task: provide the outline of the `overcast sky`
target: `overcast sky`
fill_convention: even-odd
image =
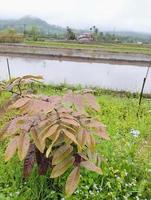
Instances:
[[[22,17],[26,15],[29,15],[42,18],[51,24],[55,24],[63,26],[67,26],[68,25],[75,28],[86,28],[95,25],[104,30],[112,30],[117,31],[121,30],[138,31],[147,32],[151,33],[151,0],[0,0],[0,18],[17,18]]]

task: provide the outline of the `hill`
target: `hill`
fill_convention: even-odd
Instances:
[[[29,30],[34,26],[38,28],[39,32],[43,34],[64,34],[66,31],[66,29],[60,26],[54,25],[52,25],[41,19],[36,17],[34,17],[26,16],[16,20],[12,19],[8,20],[1,20],[0,18],[0,31],[9,28],[15,28],[17,31],[22,33]],[[109,31],[105,31],[100,29],[98,30],[102,32],[106,35],[107,34],[113,34],[120,38],[122,38],[123,41],[139,41],[146,42],[151,41],[151,34],[145,33],[122,31],[115,31],[117,32]],[[90,31],[85,29],[78,30],[80,29],[73,29],[73,30],[76,34],[80,34],[86,32]]]
[[[48,24],[47,22],[39,18],[32,17],[28,16],[21,18],[17,20],[9,19],[11,20],[0,20],[0,30],[3,30],[9,28],[15,28],[17,31],[22,32],[23,32],[25,28],[26,31],[31,29],[32,26],[36,26],[38,29],[40,33],[46,34],[50,33],[51,34],[60,33],[64,33],[65,31],[65,29],[59,26],[53,25]]]

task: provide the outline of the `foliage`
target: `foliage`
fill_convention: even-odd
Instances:
[[[98,31],[100,30],[95,26],[94,26],[90,28],[90,30],[92,33],[92,34],[94,41],[103,41],[103,33]]]
[[[6,31],[0,32],[0,43],[18,43],[23,41],[23,35],[17,33],[15,29],[9,29],[11,28],[4,30]]]
[[[67,27],[67,33],[66,34],[67,40],[75,40],[76,38],[76,36],[72,29],[69,27]]]
[[[96,200],[100,199],[104,200],[108,199],[125,200],[134,200],[138,199],[143,200],[151,198],[151,187],[150,182],[151,176],[150,172],[151,164],[150,155],[151,157],[151,140],[150,136],[151,128],[150,101],[143,99],[139,117],[136,116],[138,108],[138,97],[128,96],[121,96],[111,93],[105,93],[98,90],[94,92],[97,96],[98,103],[102,106],[98,113],[90,113],[100,119],[107,125],[112,142],[103,140],[99,143],[100,139],[98,137],[96,145],[97,150],[105,160],[106,163],[101,165],[104,174],[100,176],[95,173],[91,173],[81,168],[80,173],[82,175],[80,178],[80,185],[74,194],[70,197],[66,199],[64,196],[63,190],[67,176],[70,174],[68,172],[56,180],[50,179],[49,176],[50,172],[48,170],[47,176],[37,176],[37,167],[35,166],[29,178],[27,179],[22,179],[22,163],[15,164],[19,161],[17,155],[7,163],[4,163],[3,156],[6,145],[6,141],[1,143],[0,154],[1,157],[0,162],[0,172],[1,176],[0,183],[0,199],[7,200],[25,200],[29,199],[36,200],[59,200],[63,199],[74,200],[80,200],[84,199],[89,200],[93,199]],[[37,84],[33,87],[39,90],[38,91],[39,95],[62,95],[68,90],[67,86],[54,87],[50,85],[41,85]],[[17,114],[15,110],[8,110],[4,116],[0,118],[0,127],[11,120],[13,116]],[[2,105],[7,98],[8,100],[8,93],[4,92],[0,97],[0,104]],[[138,137],[134,137],[130,132],[132,128],[140,131],[140,135]],[[72,88],[75,92],[82,88],[78,87],[79,88]]]
[[[66,195],[69,196],[74,192],[78,185],[80,180],[80,169],[84,168],[102,175],[102,171],[99,166],[100,164],[101,158],[97,152],[95,152],[95,140],[94,135],[97,135],[103,139],[110,140],[106,133],[105,126],[96,118],[91,117],[90,112],[99,111],[99,106],[94,97],[88,90],[76,93],[70,91],[62,96],[42,96],[30,94],[25,89],[26,84],[40,79],[42,78],[28,75],[21,78],[14,79],[7,87],[9,91],[16,95],[13,103],[8,109],[18,109],[20,114],[13,118],[1,131],[0,136],[1,140],[7,139],[9,142],[5,152],[5,160],[7,161],[11,159],[17,151],[20,160],[24,162],[24,177],[26,177],[30,174],[35,162],[38,166],[39,175],[45,175],[48,169],[51,169],[51,178],[57,178],[64,174],[67,170],[73,168],[69,176],[68,176],[65,188]]]
[[[33,26],[37,26],[40,32],[41,33],[47,35],[49,30],[50,35],[51,34],[57,34],[59,33],[64,34],[66,29],[59,26],[49,24],[45,21],[39,18],[28,16],[26,16],[19,19],[13,20],[15,19],[4,20],[0,20],[0,25],[1,23],[0,30],[2,30],[7,27],[12,27],[16,29],[18,31],[16,32],[23,33],[25,29],[25,31],[27,31]]]
[[[0,31],[5,29],[6,27],[10,27],[14,28],[20,33],[24,33],[25,29],[27,32],[33,25],[38,27],[38,28],[40,32],[43,36],[43,38],[47,39],[47,36],[50,34],[57,34],[57,39],[62,39],[62,35],[66,36],[65,35],[66,29],[56,25],[51,25],[49,24],[45,21],[39,18],[32,17],[28,16],[25,16],[20,19],[14,20],[15,19],[4,20],[0,20],[0,25],[1,23],[0,30]],[[150,35],[146,33],[127,32],[110,31],[112,32],[108,32],[109,34],[110,35],[103,34],[103,38],[102,36],[101,38],[102,34],[97,35],[99,36],[98,41],[100,41],[111,42],[109,41],[115,42],[115,39],[111,37],[114,35],[114,34],[118,41],[116,42],[129,43],[135,43],[139,41],[144,43],[148,43],[149,44],[151,40]],[[79,34],[83,32],[85,30],[76,30]],[[92,28],[95,27],[94,25]]]
[[[4,91],[6,90],[6,83],[3,81],[1,81],[0,84],[0,94]]]
[[[32,36],[33,41],[37,41],[39,36],[39,31],[37,27],[35,26],[33,26],[29,29],[28,34]],[[26,32],[27,32],[27,31],[26,30]]]

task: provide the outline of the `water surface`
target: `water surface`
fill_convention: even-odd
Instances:
[[[28,58],[14,57],[8,57],[10,65],[12,77],[15,77],[29,74],[36,75],[43,75],[45,83],[50,83],[57,84],[65,82],[69,84],[73,84],[75,85],[80,84],[84,86],[97,86],[101,88],[107,89],[118,90],[123,90],[133,92],[140,92],[143,80],[146,74],[147,67],[138,66],[122,65],[118,65],[98,63],[79,62],[69,61],[62,61],[43,59]],[[7,70],[6,57],[0,55],[0,80],[8,79],[8,74]],[[144,91],[146,93],[151,93],[151,70],[150,70]]]

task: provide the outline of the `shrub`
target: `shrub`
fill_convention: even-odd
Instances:
[[[23,39],[24,39],[22,34],[18,34],[14,29],[8,29],[5,31],[0,33],[0,43],[19,43],[23,41]]]
[[[84,168],[102,175],[102,169],[99,167],[101,158],[95,150],[95,143],[96,143],[94,135],[96,135],[104,139],[109,139],[106,133],[105,127],[98,119],[91,117],[91,112],[96,112],[99,110],[99,106],[94,97],[88,90],[77,92],[68,91],[64,96],[42,96],[31,94],[26,89],[27,84],[34,82],[42,78],[28,75],[21,78],[17,78],[7,85],[7,89],[13,94],[15,94],[15,98],[13,98],[13,102],[9,109],[18,109],[20,114],[16,116],[1,130],[0,139],[2,140],[7,139],[9,142],[5,152],[5,160],[7,161],[11,159],[17,151],[20,160],[24,162],[23,176],[27,178],[36,162],[38,166],[38,171],[40,175],[45,175],[48,170],[51,170],[51,178],[57,178],[64,174],[68,169],[72,170],[67,179],[65,189],[66,195],[69,196],[74,192],[78,185],[80,178],[80,168]]]

